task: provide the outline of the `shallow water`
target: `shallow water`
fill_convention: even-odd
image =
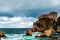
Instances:
[[[40,38],[36,38],[35,36],[41,34],[41,32],[35,32],[31,35],[33,36],[23,36],[26,34],[4,34],[8,37],[6,38],[1,38],[1,40],[60,40],[60,39],[56,38],[58,39],[47,38],[47,37]],[[58,37],[58,35],[56,34],[52,35],[55,37]]]
[[[31,31],[31,28],[0,28],[0,31],[4,32],[6,36],[6,38],[1,38],[0,40],[60,40],[58,37],[59,36],[60,38],[60,35],[56,34],[58,33],[54,33],[52,37],[54,37],[54,38],[42,37],[44,38],[39,37],[41,38],[37,38],[34,36],[39,35],[42,33],[40,32],[35,32],[31,35],[33,36],[24,36],[27,29],[30,29]]]

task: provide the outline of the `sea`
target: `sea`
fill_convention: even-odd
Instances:
[[[36,35],[40,35],[42,33],[40,32],[34,32],[33,31],[32,36],[26,36],[25,33],[26,35],[26,30],[29,30],[27,29],[31,30],[33,28],[0,28],[0,31],[5,32],[3,33],[7,36],[5,37],[1,37],[0,40],[60,40],[60,34],[58,33],[52,33],[54,34],[50,37],[35,37]]]

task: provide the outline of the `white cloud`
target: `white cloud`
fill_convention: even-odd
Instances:
[[[15,17],[11,18],[5,17],[0,17],[0,28],[32,28],[33,21],[34,22],[38,19],[31,17]]]
[[[10,18],[9,20],[14,21],[19,21],[23,19],[20,17],[12,17],[14,18]]]
[[[55,6],[60,5],[60,0],[52,0],[52,4]]]
[[[11,13],[12,11],[13,15],[23,15],[23,16],[26,15],[28,14],[24,14],[28,11],[26,10],[34,9],[38,9],[42,10],[43,9],[48,8],[59,9],[60,8],[59,4],[60,6],[60,0],[0,0],[0,12],[5,12],[3,13],[7,12]],[[8,27],[13,28],[25,28],[23,27],[27,28],[25,27],[29,28],[27,27],[32,27],[32,23],[36,20],[38,19],[31,17],[15,17],[11,18],[5,17],[0,17],[0,28],[10,28]],[[58,8],[57,7],[58,5]],[[55,7],[56,7],[57,8],[55,8]],[[43,12],[44,12],[44,11],[43,10]],[[16,13],[17,14],[15,14],[15,13]]]

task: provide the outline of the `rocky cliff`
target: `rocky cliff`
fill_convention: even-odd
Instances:
[[[44,32],[39,36],[43,36],[43,35],[47,36],[51,36],[53,32],[59,32],[60,34],[60,17],[57,17],[57,12],[51,12],[48,14],[44,14],[40,16],[39,16],[37,21],[33,23],[33,27],[31,31],[34,32],[39,31],[40,32]]]

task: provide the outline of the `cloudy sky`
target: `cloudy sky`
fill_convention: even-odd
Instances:
[[[0,0],[0,28],[32,28],[33,21],[34,22],[37,20],[38,16],[39,16],[46,13],[46,14],[52,11],[56,11],[58,14],[59,17],[60,13],[59,15],[60,11],[60,0]]]

